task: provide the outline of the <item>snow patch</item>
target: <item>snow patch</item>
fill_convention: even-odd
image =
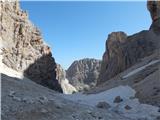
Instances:
[[[139,119],[152,120],[156,119],[156,117],[160,115],[160,113],[158,111],[159,108],[154,106],[145,104],[141,104],[138,99],[131,99],[126,101],[125,101],[117,105],[116,107],[112,108],[113,112],[114,110],[118,111],[126,117],[127,117],[138,120]],[[129,110],[125,109],[125,106],[128,105],[132,108]]]
[[[134,97],[136,92],[135,91],[135,90],[128,86],[119,86],[103,92],[95,94],[89,94],[77,93],[70,95],[63,95],[63,97],[69,100],[78,102],[79,103],[88,105],[92,106],[96,106],[99,102],[104,101],[105,101],[112,106],[117,105],[113,102],[115,98],[115,97],[120,96],[122,96],[120,97],[124,100],[127,100],[132,97]]]
[[[147,67],[152,65],[158,63],[160,60],[154,60],[156,61],[152,61],[146,65],[145,65],[134,70],[130,72],[126,75],[122,77],[124,79],[129,77],[143,70]]]
[[[145,104],[141,104],[138,99],[135,98],[135,93],[136,93],[134,89],[133,89],[129,86],[120,86],[113,88],[109,90],[104,91],[104,92],[93,94],[89,94],[77,93],[70,95],[62,95],[62,97],[71,101],[73,101],[82,104],[95,107],[99,102],[106,102],[112,107],[108,109],[111,111],[115,111],[124,116],[130,118],[137,120],[137,119],[141,119],[154,120],[158,115],[159,117],[160,113],[159,114],[158,109],[160,108]],[[118,96],[120,96],[123,100],[122,102],[118,103],[114,103],[114,99]],[[128,110],[124,107],[127,105],[132,108]]]
[[[12,69],[7,67],[6,65],[1,62],[0,65],[0,75],[2,73],[11,77],[14,77],[22,79],[24,78],[23,73],[21,73]]]

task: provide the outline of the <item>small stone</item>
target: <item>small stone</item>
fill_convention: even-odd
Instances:
[[[13,97],[15,95],[15,91],[10,91],[9,95],[7,96]]]
[[[26,102],[28,101],[27,98],[22,98],[22,102],[28,103]]]
[[[160,91],[160,89],[157,89],[156,92],[159,93]]]
[[[120,96],[117,96],[116,98],[115,96],[114,103],[119,103],[123,101],[123,100]]]
[[[61,109],[61,106],[59,105],[54,106],[58,109]]]
[[[132,96],[128,98],[131,99],[131,100],[136,98],[133,96]]]
[[[92,114],[92,111],[90,110],[85,111],[89,114]]]
[[[127,104],[124,108],[127,110],[131,110],[133,108],[131,107],[128,105]]]
[[[157,116],[156,120],[160,120],[160,116]]]
[[[73,119],[76,119],[76,116],[77,115],[73,114],[71,115]]]
[[[21,102],[22,101],[21,98],[14,96],[13,95],[13,100],[15,100]]]
[[[154,92],[153,95],[153,96],[157,96],[158,94],[158,92]]]
[[[104,118],[100,116],[99,115],[98,119],[101,120]]]
[[[107,102],[99,102],[96,106],[97,108],[108,109],[111,107]]]
[[[42,104],[46,103],[47,101],[48,103],[48,99],[44,96],[40,96],[42,97],[39,97],[38,101]]]
[[[42,97],[40,97],[38,98],[42,100],[46,100],[48,99],[44,96],[40,96]]]
[[[42,108],[41,111],[41,113],[47,113],[48,111],[46,109]]]
[[[156,90],[158,88],[154,86],[153,89]]]
[[[33,104],[34,102],[32,99],[22,98],[22,102],[29,104]]]

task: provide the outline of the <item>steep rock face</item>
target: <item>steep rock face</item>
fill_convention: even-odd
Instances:
[[[106,50],[103,56],[102,65],[100,74],[98,82],[98,84],[104,83],[103,82],[110,79],[119,73],[130,67],[141,60],[143,57],[151,55],[154,51],[160,47],[160,5],[160,1],[152,2],[148,1],[148,8],[150,11],[153,21],[153,22],[149,30],[142,31],[138,33],[131,36],[127,36],[124,32],[114,32],[109,35],[107,40],[106,43]]]
[[[160,18],[160,1],[156,0],[151,0],[153,1],[148,0],[147,5],[147,7],[150,12],[152,20],[155,21]]]
[[[66,72],[62,67],[61,65],[57,63],[56,66],[56,79],[60,81],[66,78]]]
[[[11,68],[20,72],[24,72],[24,75],[36,82],[45,86],[47,86],[53,89],[60,90],[60,85],[59,87],[58,82],[56,79],[56,74],[55,70],[56,66],[54,58],[52,56],[50,48],[45,44],[43,40],[40,32],[37,27],[34,26],[28,19],[28,14],[20,9],[18,1],[11,2],[7,1],[2,1],[0,2],[1,10],[0,14],[1,20],[0,24],[1,28],[1,36],[0,40],[1,44],[1,49],[3,57],[2,62],[10,68]]]
[[[61,86],[62,90],[64,94],[71,94],[75,92],[77,92],[76,88],[70,84],[67,78],[66,77],[66,72],[62,67],[60,64],[56,64],[56,78]]]
[[[99,75],[101,62],[100,60],[92,59],[84,59],[77,61],[73,62],[71,66],[70,66],[66,72],[67,74],[67,78],[72,85],[75,86],[76,89],[80,91],[85,89],[89,89],[90,87],[94,87],[97,82],[97,79]]]

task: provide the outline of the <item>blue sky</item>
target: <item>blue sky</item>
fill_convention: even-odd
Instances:
[[[59,2],[53,1],[47,2],[43,1],[39,2],[31,1],[22,1],[21,4],[21,8],[28,11],[29,15],[29,19],[41,30],[43,38],[46,42],[51,47],[53,55],[57,63],[61,64],[66,70],[74,60],[86,58],[92,58],[101,59],[103,54],[105,50],[105,42],[109,33],[117,31],[123,31],[130,35],[145,29],[148,29],[151,23],[150,15],[146,7],[146,2],[81,2]]]

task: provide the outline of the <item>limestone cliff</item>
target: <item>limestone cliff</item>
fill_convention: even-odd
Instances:
[[[28,15],[26,11],[22,11],[20,8],[19,3],[18,1],[1,1],[0,3],[1,9],[0,16],[1,20],[0,24],[1,32],[1,36],[0,40],[1,44],[1,53],[3,57],[2,62],[10,68],[11,68],[20,72],[23,72],[25,76],[26,76],[37,83],[41,84],[50,88],[61,91],[61,89],[56,78],[56,64],[51,52],[50,48],[45,44],[41,34],[38,28],[32,24],[30,20],[28,19]]]
[[[95,86],[96,85],[100,70],[101,61],[100,60],[92,59],[86,59],[88,58],[76,61],[73,62],[66,72],[67,74],[67,78],[72,85],[75,86],[76,89],[80,91],[83,90],[81,91],[85,90],[90,89],[90,88]]]
[[[66,77],[66,72],[62,67],[60,64],[56,64],[56,78],[61,86],[62,90],[64,94],[71,94],[75,92],[77,92],[76,88],[70,84],[68,79]]]
[[[160,48],[160,1],[148,1],[147,7],[151,14],[152,19],[153,21],[151,26],[149,30],[145,30],[133,35],[129,36],[127,36],[127,34],[123,32],[114,32],[109,35],[107,40],[106,43],[106,50],[103,56],[102,65],[98,83],[99,84],[103,83],[105,81],[110,79],[115,76],[119,73],[130,67],[141,60],[143,58],[150,55],[156,50],[159,48]]]

